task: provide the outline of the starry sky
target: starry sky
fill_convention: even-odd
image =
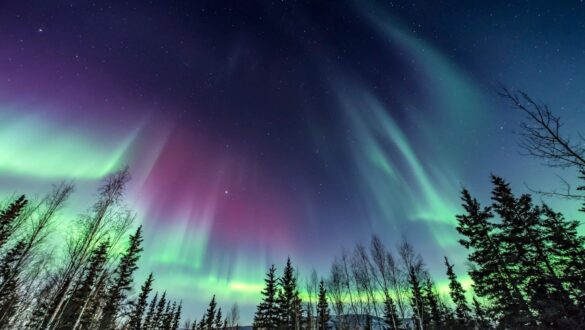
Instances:
[[[581,1],[483,1],[362,1],[1,1],[0,6],[0,196],[17,193],[44,194],[58,181],[74,180],[78,189],[62,219],[69,222],[90,206],[102,177],[128,165],[133,176],[126,197],[145,229],[145,249],[137,278],[140,282],[153,270],[158,288],[185,302],[187,316],[198,317],[212,294],[217,294],[221,305],[241,304],[243,322],[251,321],[253,307],[258,301],[264,272],[271,262],[281,266],[289,255],[302,274],[314,268],[324,276],[340,248],[367,241],[374,231],[391,247],[405,237],[419,249],[439,284],[443,279],[442,255],[448,255],[463,271],[466,252],[458,245],[453,216],[459,212],[459,191],[464,185],[480,198],[488,198],[490,172],[507,178],[519,192],[558,185],[557,173],[573,180],[572,173],[548,169],[535,160],[519,155],[515,132],[522,117],[495,94],[499,84],[521,89],[554,108],[567,122],[567,130],[578,130],[585,117],[585,4]],[[575,215],[578,207],[569,201],[549,201]]]

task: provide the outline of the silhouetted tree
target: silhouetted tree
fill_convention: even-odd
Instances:
[[[464,189],[462,193],[463,207],[466,213],[457,216],[458,223],[457,231],[466,237],[458,242],[471,251],[468,258],[472,265],[469,274],[474,283],[474,289],[477,294],[494,302],[493,306],[494,312],[501,315],[501,322],[509,327],[516,327],[532,323],[534,319],[519,285],[520,279],[517,270],[511,268],[510,260],[508,260],[503,251],[502,243],[494,233],[496,226],[489,221],[494,217],[490,207],[482,208],[477,200],[471,197],[470,193]]]
[[[156,292],[154,296],[151,300],[149,305],[148,310],[142,323],[142,328],[147,329],[151,329],[153,326],[153,319],[155,318],[157,302],[158,302],[158,292]]]
[[[440,329],[444,328],[445,317],[443,314],[444,311],[441,307],[439,303],[439,299],[438,295],[435,290],[434,285],[431,279],[426,275],[423,281],[422,294],[424,308],[427,309],[430,317],[427,320],[425,324],[434,329]]]
[[[182,302],[180,302],[177,307],[173,316],[172,329],[173,330],[177,330],[179,327],[181,317],[182,309]]]
[[[276,300],[278,308],[280,326],[289,329],[296,329],[299,322],[300,305],[299,307],[300,300],[297,286],[297,282],[290,258],[288,258],[286,265],[283,271],[283,274],[279,281],[280,286],[280,290]]]
[[[221,308],[218,308],[215,319],[214,324],[215,322],[215,328],[217,329],[221,329],[223,326],[223,317],[222,313]]]
[[[56,327],[59,329],[72,329],[76,327],[82,314],[84,313],[95,285],[102,271],[107,258],[109,244],[107,241],[100,244],[93,252],[90,258],[89,263],[84,272],[84,276],[80,280],[78,285],[74,286],[74,288],[68,303],[65,305],[63,313],[60,319],[60,324]]]
[[[155,312],[152,319],[151,324],[152,329],[157,329],[161,328],[164,321],[164,313],[167,302],[166,296],[166,292],[164,292],[158,301],[158,302],[156,306]]]
[[[319,284],[319,289],[317,309],[317,330],[324,330],[329,329],[328,324],[330,316],[329,313],[329,309],[327,297],[327,291],[323,280],[321,280]]]
[[[275,273],[276,269],[273,264],[268,271],[265,280],[265,286],[261,293],[263,297],[262,301],[258,306],[254,318],[254,329],[273,329],[278,326],[279,318],[279,314],[278,305],[276,304],[277,284],[277,279]]]
[[[148,277],[142,286],[141,291],[139,295],[137,300],[133,303],[132,310],[130,314],[129,327],[132,330],[140,330],[142,326],[142,320],[148,304],[148,296],[152,289],[152,284],[154,280],[152,272]]]
[[[486,313],[483,307],[479,302],[475,296],[474,296],[472,300],[473,307],[474,313],[474,319],[475,323],[479,330],[480,329],[490,329],[491,327]]]
[[[22,241],[18,241],[11,249],[7,251],[5,255],[0,262],[0,276],[2,279],[2,285],[4,289],[0,298],[0,328],[7,328],[7,327],[14,316],[19,303],[18,286],[19,279],[18,275],[14,276],[12,272],[15,272],[14,265],[19,259],[22,254],[26,244]]]
[[[449,280],[449,293],[452,300],[455,305],[455,314],[458,322],[460,326],[466,327],[470,320],[470,309],[467,303],[465,295],[465,291],[460,283],[457,279],[457,277],[453,269],[453,265],[449,263],[448,257],[445,257],[445,264],[447,268],[447,276]]]
[[[28,202],[23,194],[18,198],[5,209],[0,212],[0,248],[4,246],[8,239],[11,235],[14,229],[13,223],[17,218],[26,206]]]
[[[141,246],[143,240],[142,235],[142,226],[139,226],[136,231],[135,234],[130,236],[130,242],[127,250],[122,257],[119,265],[114,275],[114,284],[109,290],[100,324],[100,329],[109,329],[113,327],[122,302],[126,298],[127,292],[131,289],[131,285],[133,281],[133,273],[138,268],[137,263],[139,259],[141,250],[143,250]]]
[[[205,329],[210,330],[214,328],[215,322],[217,304],[216,302],[215,295],[213,295],[212,299],[210,302],[204,318],[201,320],[204,321],[205,327]]]
[[[405,239],[399,248],[399,254],[406,272],[410,288],[411,304],[413,313],[412,317],[413,323],[416,329],[423,330],[428,322],[429,318],[428,306],[425,303],[422,285],[423,280],[426,275],[422,258],[418,255],[411,246]]]

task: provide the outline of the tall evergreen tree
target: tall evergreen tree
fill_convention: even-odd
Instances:
[[[13,225],[14,222],[18,217],[24,209],[28,203],[24,195],[23,195],[18,198],[12,203],[4,210],[0,211],[0,248],[3,247],[8,240],[14,230]]]
[[[177,307],[173,316],[173,320],[171,329],[173,330],[177,330],[179,327],[181,317],[182,309],[182,302],[180,302]]]
[[[141,327],[144,329],[152,329],[153,325],[153,319],[155,318],[157,302],[158,302],[158,292],[156,292],[149,305],[149,307]]]
[[[321,280],[319,284],[319,290],[317,308],[317,330],[325,330],[329,329],[328,324],[330,317],[329,312],[330,314],[327,298],[327,291],[323,280]]]
[[[273,329],[277,328],[279,320],[278,307],[276,303],[277,286],[276,269],[273,264],[268,271],[265,280],[265,286],[261,293],[263,297],[262,301],[258,306],[254,318],[254,329]]]
[[[126,299],[127,292],[131,289],[131,285],[133,280],[133,273],[138,268],[137,264],[142,250],[141,244],[143,240],[142,235],[142,226],[139,226],[134,234],[130,236],[130,243],[128,248],[122,257],[119,265],[114,275],[114,283],[113,287],[109,289],[109,293],[107,298],[106,303],[100,323],[100,329],[109,329],[113,327],[122,302]]]
[[[499,177],[491,176],[494,187],[492,194],[493,208],[500,218],[499,229],[495,236],[502,242],[501,250],[503,256],[513,268],[519,277],[531,307],[538,313],[538,318],[542,324],[553,327],[566,326],[565,322],[570,318],[568,311],[575,309],[567,291],[563,286],[558,274],[551,261],[551,255],[547,247],[546,237],[542,230],[542,209],[533,205],[530,195],[524,194],[517,198],[513,194],[509,184]]]
[[[166,304],[167,306],[166,292],[163,292],[163,293],[157,304],[156,309],[151,322],[152,326],[152,329],[161,329],[164,321],[164,315]]]
[[[90,300],[90,296],[94,290],[99,277],[103,270],[108,254],[109,243],[106,241],[100,244],[92,253],[89,263],[84,272],[83,276],[79,281],[78,285],[74,286],[68,302],[64,305],[63,312],[59,323],[56,328],[59,329],[72,329],[76,327]]]
[[[439,303],[439,298],[437,294],[434,289],[434,285],[431,279],[427,276],[423,282],[422,295],[423,301],[423,305],[428,309],[429,317],[426,322],[422,322],[427,325],[432,329],[440,329],[444,328],[444,318],[443,311]]]
[[[401,325],[401,321],[397,313],[396,307],[393,301],[392,297],[388,296],[387,297],[384,301],[384,320],[389,330],[398,330]]]
[[[223,326],[223,318],[221,308],[218,308],[215,319],[214,323],[215,325],[215,329],[221,329]]]
[[[453,265],[449,263],[448,257],[445,257],[445,264],[447,268],[447,276],[449,280],[449,293],[452,300],[455,305],[455,312],[457,320],[460,325],[464,327],[467,325],[470,320],[470,309],[467,303],[465,296],[465,291],[460,283],[457,279],[457,277],[453,269]]]
[[[170,303],[172,302],[168,301],[166,307],[162,320],[162,324],[161,328],[166,330],[170,330],[171,328],[176,307],[176,302]]]
[[[581,223],[577,221],[569,221],[564,218],[562,214],[555,212],[546,205],[543,205],[543,212],[542,229],[544,237],[548,244],[549,253],[553,256],[551,263],[553,268],[559,271],[562,283],[570,292],[572,297],[575,297],[577,302],[577,309],[581,311],[580,317],[578,311],[570,310],[574,318],[585,321],[585,237],[578,235],[578,229]]]
[[[421,330],[424,329],[424,324],[427,324],[428,320],[428,313],[426,303],[425,305],[423,290],[421,284],[421,280],[419,271],[413,266],[410,266],[407,271],[408,281],[410,287],[411,299],[411,305],[413,312],[413,316],[412,316],[415,329]]]
[[[487,329],[491,328],[487,315],[483,307],[479,302],[475,296],[474,296],[472,300],[473,307],[474,311],[474,319],[476,327],[481,330]]]
[[[106,298],[106,287],[107,281],[110,275],[108,271],[103,271],[97,282],[93,291],[90,295],[85,308],[79,317],[78,324],[78,329],[85,329],[94,328],[94,324],[95,324],[100,320],[97,317],[99,313],[98,312],[102,310],[105,298]]]
[[[11,249],[7,251],[5,255],[0,262],[0,276],[2,279],[2,285],[4,289],[0,298],[0,328],[7,328],[17,309],[19,302],[17,289],[18,291],[19,275],[13,273],[18,271],[14,269],[14,265],[19,259],[22,254],[26,244],[22,241],[18,241]]]
[[[533,321],[533,317],[520,287],[519,274],[511,268],[509,261],[502,251],[502,243],[498,236],[494,234],[496,227],[491,221],[494,216],[490,207],[482,208],[477,200],[471,197],[470,193],[464,189],[462,193],[463,207],[466,213],[457,216],[458,225],[456,230],[466,238],[459,241],[465,248],[470,249],[468,260],[473,264],[469,274],[474,283],[474,289],[477,294],[494,302],[493,307],[494,311],[501,316],[502,323],[509,327],[517,327],[525,325]]]
[[[215,295],[213,295],[212,299],[210,302],[206,312],[205,317],[201,320],[204,321],[205,327],[206,330],[210,330],[214,329],[214,325],[216,314],[217,303],[216,302]]]
[[[134,302],[130,316],[129,325],[129,330],[140,330],[142,326],[142,321],[148,302],[148,296],[152,289],[152,284],[154,280],[152,272],[148,277],[142,286],[138,299]]]
[[[294,271],[290,258],[289,257],[279,282],[281,290],[280,290],[277,298],[277,302],[279,315],[279,326],[287,329],[296,329],[300,319],[300,299],[297,286],[297,280],[295,276]]]

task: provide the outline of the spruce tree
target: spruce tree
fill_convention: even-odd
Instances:
[[[384,320],[389,330],[396,330],[400,328],[401,322],[400,318],[398,316],[397,312],[396,307],[392,298],[388,295],[384,301]]]
[[[100,329],[109,329],[114,326],[120,307],[132,285],[134,271],[138,268],[137,264],[142,250],[141,244],[143,239],[142,236],[142,226],[139,226],[136,231],[135,234],[130,236],[130,244],[127,250],[122,257],[119,265],[114,275],[114,285],[110,288],[103,313],[100,323]]]
[[[268,271],[265,280],[265,286],[261,293],[263,297],[262,301],[258,306],[254,318],[254,329],[275,329],[278,325],[279,320],[278,309],[276,302],[277,286],[276,269],[273,264]]]
[[[465,296],[465,291],[460,283],[457,279],[457,277],[453,269],[453,265],[449,263],[448,257],[445,257],[445,264],[447,268],[447,276],[449,280],[449,293],[452,300],[455,305],[455,312],[458,323],[462,326],[465,327],[468,323],[470,319],[470,309],[467,303]]]
[[[93,325],[99,321],[96,319],[99,311],[102,310],[105,298],[106,298],[106,284],[108,279],[110,275],[108,271],[103,271],[97,282],[93,291],[88,300],[85,308],[79,317],[78,324],[78,329],[86,329],[93,328]]]
[[[546,205],[543,205],[543,217],[542,226],[543,234],[549,246],[549,252],[553,257],[551,262],[553,267],[559,271],[563,285],[567,287],[573,297],[576,297],[577,305],[577,309],[581,311],[580,319],[585,321],[585,237],[578,235],[578,229],[581,223],[577,221],[569,221],[564,218],[562,214],[555,212]],[[579,313],[575,311],[571,310],[575,317],[579,319]]]
[[[330,313],[328,305],[327,296],[327,291],[324,284],[324,280],[321,280],[319,286],[319,291],[317,309],[317,330],[325,330],[329,329],[328,324],[330,317],[329,313]]]
[[[19,260],[25,247],[25,243],[23,241],[19,241],[9,250],[8,250],[3,258],[0,262],[0,275],[2,279],[2,285],[4,288],[2,294],[0,297],[0,328],[2,329],[7,328],[18,307],[19,302],[18,289],[19,277],[17,272],[14,268],[14,264]]]
[[[492,194],[493,208],[500,218],[499,231],[496,235],[502,243],[501,253],[518,275],[525,292],[531,308],[537,312],[540,323],[553,327],[567,327],[565,323],[570,317],[568,311],[575,309],[567,292],[562,283],[557,271],[553,266],[551,259],[552,255],[547,246],[546,237],[542,229],[542,209],[533,205],[530,195],[524,194],[517,198],[513,194],[509,184],[499,177],[493,176],[492,180],[494,187]]]
[[[156,292],[149,305],[149,307],[141,327],[145,329],[151,329],[153,326],[153,320],[155,317],[156,309],[158,298],[158,292]]]
[[[3,247],[8,240],[14,230],[13,225],[14,222],[18,217],[24,209],[28,203],[24,195],[23,195],[18,198],[12,203],[4,210],[0,211],[0,248]]]
[[[519,285],[520,280],[516,270],[511,269],[511,265],[503,250],[503,243],[496,233],[496,225],[491,222],[494,216],[490,207],[482,207],[476,199],[471,197],[470,193],[464,189],[461,197],[465,213],[457,216],[458,225],[456,230],[465,237],[459,241],[464,247],[470,250],[468,258],[472,265],[469,275],[474,282],[474,289],[477,294],[494,302],[493,309],[496,314],[500,315],[500,319],[505,326],[510,327],[522,326],[532,321],[532,316]]]
[[[424,325],[428,323],[428,317],[427,306],[425,305],[424,296],[421,284],[420,273],[412,266],[407,269],[408,282],[410,287],[411,299],[411,305],[413,312],[412,318],[415,329],[421,330],[424,329]]]
[[[152,284],[154,280],[152,272],[148,277],[142,286],[138,299],[134,302],[130,316],[129,325],[129,330],[140,330],[142,323],[143,315],[147,307],[148,301],[148,296],[152,289]]]
[[[157,304],[156,309],[154,315],[152,319],[152,328],[154,329],[158,329],[162,327],[164,320],[164,316],[165,308],[167,303],[166,294],[166,290],[162,295]]]
[[[65,304],[62,315],[60,319],[60,323],[55,327],[58,329],[70,329],[75,328],[78,323],[82,313],[85,313],[92,293],[99,278],[104,268],[108,255],[109,242],[103,242],[93,251],[88,264],[77,286],[75,285],[68,303]]]
[[[483,307],[479,302],[475,296],[474,296],[472,300],[474,312],[474,318],[475,324],[477,328],[482,330],[485,329],[489,329],[491,328],[488,319],[487,315]]]
[[[289,257],[279,282],[281,290],[279,292],[277,299],[279,318],[279,325],[284,328],[291,329],[296,329],[296,325],[298,324],[300,311],[300,299],[297,286],[297,280],[294,274],[294,268]]]
[[[217,304],[216,302],[215,295],[213,295],[212,299],[210,302],[204,317],[201,322],[204,322],[206,330],[210,330],[214,329],[214,325],[216,313]]]
[[[172,329],[173,330],[177,330],[179,327],[181,317],[182,309],[182,302],[180,302],[177,307],[173,316]]]
[[[422,322],[434,329],[442,329],[444,326],[444,317],[442,313],[443,312],[439,305],[439,298],[437,294],[434,289],[434,285],[432,281],[429,277],[426,277],[423,282],[422,295],[423,301],[423,305],[428,309],[429,317],[426,322]]]
[[[161,328],[166,330],[170,330],[172,325],[172,319],[175,312],[176,304],[176,302],[170,303],[172,302],[168,301],[166,307],[164,314],[162,318],[162,324]]]
[[[218,308],[215,319],[214,324],[215,322],[215,329],[221,329],[223,325],[223,321],[221,308]]]

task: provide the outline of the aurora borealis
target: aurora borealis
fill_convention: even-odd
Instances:
[[[514,132],[522,115],[511,110],[494,92],[500,83],[529,92],[557,109],[572,129],[585,119],[585,42],[584,3],[572,0],[550,6],[547,1],[520,1],[467,4],[460,1],[363,1],[307,2],[285,1],[109,2],[17,1],[0,4],[0,194],[28,193],[43,194],[60,181],[74,180],[78,188],[63,217],[72,219],[89,207],[101,178],[127,165],[133,175],[126,198],[145,228],[145,247],[138,280],[155,271],[157,285],[185,302],[186,315],[197,317],[213,293],[227,306],[236,300],[242,309],[242,321],[250,321],[266,268],[273,263],[281,267],[288,255],[304,275],[314,268],[323,276],[341,247],[367,240],[374,231],[391,247],[405,236],[418,248],[439,282],[444,279],[442,257],[447,254],[459,270],[463,270],[464,252],[458,245],[454,223],[459,207],[459,189],[465,186],[482,198],[489,193],[489,173],[505,176],[518,191],[558,184],[556,174],[517,152]],[[549,200],[552,205],[571,205],[569,201]]]

